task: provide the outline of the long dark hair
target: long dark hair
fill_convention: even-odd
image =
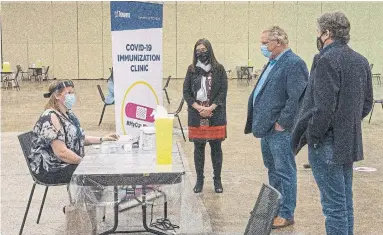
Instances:
[[[195,71],[195,67],[198,61],[197,56],[196,50],[198,45],[203,44],[206,48],[209,54],[210,63],[212,67],[212,70],[214,70],[219,64],[215,57],[211,44],[207,39],[203,38],[197,41],[194,47],[193,56],[192,70],[193,72]]]

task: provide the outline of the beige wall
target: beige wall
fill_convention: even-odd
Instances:
[[[9,61],[14,68],[17,64],[21,64],[24,69],[30,64],[36,63],[40,58],[44,65],[50,65],[50,75],[62,79],[93,78],[109,77],[109,68],[112,64],[111,51],[110,20],[110,7],[109,2],[2,2],[3,32],[3,57],[5,61]]]
[[[313,56],[316,52],[316,18],[323,12],[340,10],[345,12],[351,23],[351,47],[367,57],[371,63],[375,63],[374,72],[378,73],[383,71],[383,61],[382,57],[383,47],[383,32],[379,28],[383,23],[383,2],[196,2],[164,2],[163,41],[164,77],[169,76],[183,78],[187,67],[191,62],[194,43],[200,38],[204,37],[209,39],[213,46],[216,57],[227,69],[234,71],[236,66],[246,65],[249,58],[256,68],[260,68],[266,61],[259,51],[259,35],[264,28],[273,25],[279,25],[288,32],[291,49],[304,59],[310,68]],[[112,66],[110,25],[110,7],[109,2],[2,2],[1,6],[3,29],[3,52],[4,60],[11,62],[13,67],[17,64],[21,64],[24,68],[41,58],[44,64],[51,66],[51,75],[61,79],[94,78],[108,77],[109,73],[108,68]]]

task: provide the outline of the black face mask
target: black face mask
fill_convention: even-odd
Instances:
[[[204,52],[197,52],[197,59],[203,63],[206,64],[209,62],[209,55],[208,51]]]
[[[328,38],[324,41],[322,42],[321,38],[325,33],[326,32],[322,33],[318,38],[317,36],[317,48],[319,51],[323,49],[325,42],[330,38]]]

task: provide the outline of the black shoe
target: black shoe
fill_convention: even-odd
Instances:
[[[198,193],[202,192],[204,183],[204,180],[202,179],[197,179],[196,184],[193,190],[195,192],[193,193]]]
[[[306,169],[310,169],[311,167],[311,165],[309,164],[303,164],[303,167]]]
[[[214,184],[215,192],[218,193],[223,193],[223,189],[221,181],[221,179],[218,179],[214,178]]]

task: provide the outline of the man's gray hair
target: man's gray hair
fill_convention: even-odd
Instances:
[[[330,33],[330,38],[335,40],[339,40],[345,43],[348,43],[350,39],[350,23],[344,13],[340,12],[334,12],[330,13],[326,13],[319,17],[317,21],[318,25],[318,29],[322,35],[327,29]]]
[[[273,26],[263,31],[263,33],[268,33],[269,35],[269,40],[276,40],[280,43],[286,45],[289,43],[288,37],[287,33],[283,29],[278,26]]]

